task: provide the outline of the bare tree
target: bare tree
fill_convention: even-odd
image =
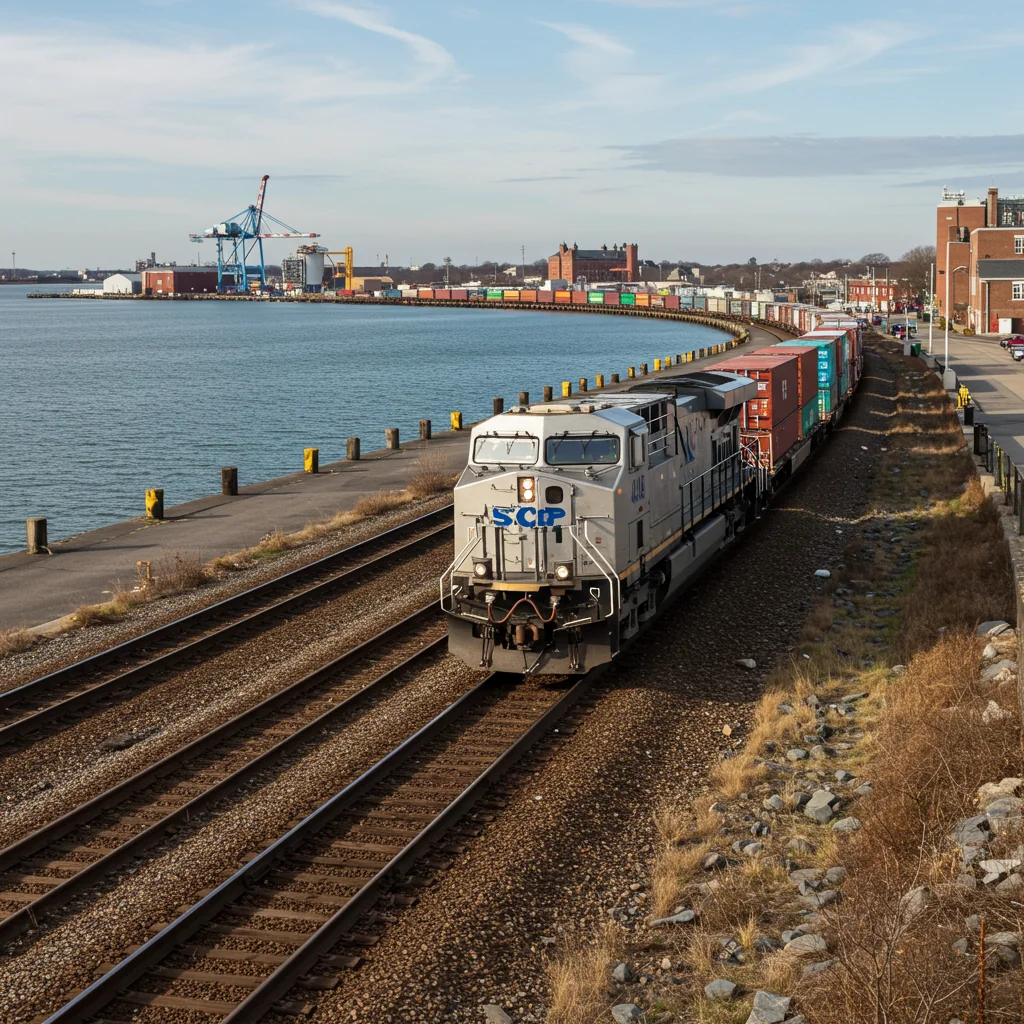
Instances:
[[[924,295],[928,292],[930,270],[935,260],[936,251],[933,245],[920,245],[910,249],[901,256],[898,266],[899,275],[906,280],[917,294]]]

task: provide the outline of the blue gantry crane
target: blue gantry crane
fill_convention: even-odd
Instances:
[[[269,174],[261,178],[257,202],[225,221],[214,225],[203,232],[188,235],[192,242],[201,243],[210,238],[217,241],[218,292],[248,292],[251,284],[258,279],[262,288],[266,286],[263,240],[269,238],[315,238],[320,236],[313,232],[300,232],[267,213],[263,208]],[[266,230],[268,223],[286,230],[279,231]],[[258,254],[258,263],[249,263],[255,250]],[[225,258],[225,242],[229,248]]]

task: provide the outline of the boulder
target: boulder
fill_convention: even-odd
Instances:
[[[819,569],[814,572],[814,576],[821,579],[827,579],[831,578],[831,572],[826,569]]]
[[[750,658],[742,658],[736,660],[735,665],[749,671],[753,671],[757,668],[757,664],[755,660]]]
[[[1024,876],[1014,873],[996,885],[996,890],[1005,893],[1014,893],[1018,892],[1024,888]]]
[[[991,826],[985,813],[968,818],[961,819],[954,829],[953,838],[961,847],[984,845],[988,842]]]
[[[799,956],[808,956],[827,951],[828,947],[825,939],[820,935],[814,933],[797,936],[785,945],[785,950]]]
[[[634,1003],[624,1003],[613,1006],[611,1011],[612,1018],[619,1024],[625,1024],[642,1018],[643,1013],[639,1007]]]
[[[711,871],[722,870],[727,867],[727,862],[725,857],[715,851],[706,855],[701,862],[701,868],[705,871]]]
[[[649,925],[651,928],[672,925],[690,924],[695,920],[696,916],[695,912],[690,909],[685,909],[675,914],[665,918],[652,920]]]
[[[849,816],[835,822],[832,827],[834,831],[847,832],[858,831],[861,827],[861,822],[855,817]]]
[[[803,814],[822,825],[827,824],[834,815],[833,807],[839,802],[839,796],[827,790],[819,789],[813,793],[807,804],[803,808]]]
[[[705,995],[710,999],[714,1001],[727,1001],[733,999],[737,991],[738,987],[735,983],[726,979],[715,979],[704,986]]]
[[[1005,932],[996,932],[987,934],[984,941],[985,946],[997,946],[1001,945],[1010,947],[1016,949],[1020,949],[1021,937],[1019,933],[1015,932],[1003,931]]]
[[[995,724],[1008,720],[1012,717],[1012,712],[1002,708],[995,700],[989,700],[985,708],[982,710],[981,717],[982,722],[986,725]]]
[[[905,918],[910,921],[926,910],[934,901],[932,893],[928,886],[920,886],[910,890],[901,897],[900,904]]]
[[[1019,969],[1022,965],[1022,959],[1019,950],[1013,947],[1002,945],[997,945],[991,948],[995,956],[996,964],[1010,970],[1014,970]],[[986,958],[987,963],[990,958]]]
[[[625,984],[631,981],[633,976],[628,964],[624,963],[620,963],[612,970],[612,980],[617,983],[621,984]]]
[[[800,896],[800,901],[809,908],[813,910],[826,906],[835,901],[839,898],[839,893],[835,890],[829,889],[825,889],[819,892],[814,892]]]
[[[993,873],[1003,875],[1007,875],[1015,869],[1021,866],[1022,862],[1021,858],[1011,857],[1013,858],[993,859],[987,859],[978,862],[978,866],[987,874]]]
[[[1013,628],[1005,620],[992,620],[981,623],[977,630],[977,635],[981,636],[996,637],[1011,633],[1013,633]]]
[[[873,793],[873,788],[872,783],[867,782],[860,785],[853,790],[854,794],[858,796],[871,796]]]
[[[999,783],[986,783],[979,787],[977,793],[977,802],[982,809],[986,809],[991,801],[1004,797],[1021,795],[1024,791],[1024,778],[1012,777],[1003,778]]]
[[[780,812],[785,810],[785,802],[779,795],[774,794],[762,800],[762,807],[765,809]]]
[[[801,748],[792,748],[787,751],[786,756],[787,760],[794,762],[808,758],[808,752]]]
[[[835,866],[828,869],[825,874],[825,878],[830,884],[837,885],[842,883],[847,876],[847,868],[840,866]]]
[[[786,851],[799,855],[812,855],[815,851],[815,846],[803,837],[794,837],[786,844]]]
[[[783,943],[771,936],[761,935],[754,941],[753,946],[754,950],[764,954],[776,951],[783,948]]]
[[[856,778],[851,772],[842,769],[835,771],[834,776],[837,782],[841,784],[848,784]]]
[[[746,1024],[781,1024],[785,1019],[792,1001],[791,997],[781,995],[761,990],[755,993],[752,1011],[748,1017]]]
[[[1009,659],[1001,659],[983,670],[980,678],[984,681],[988,681],[993,679],[1001,673],[1004,669],[1015,674],[1018,669],[1017,663]]]
[[[812,964],[805,967],[802,973],[802,979],[806,980],[831,969],[834,965],[838,963],[838,959],[830,959]]]

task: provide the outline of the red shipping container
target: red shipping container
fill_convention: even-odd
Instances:
[[[451,292],[451,300],[465,301],[467,298],[467,289],[453,289]]]
[[[800,414],[799,410],[787,417],[770,430],[740,430],[741,443],[748,445],[756,444],[760,465],[773,473],[784,457],[799,442]]]
[[[781,356],[777,355],[761,356],[758,352],[718,362],[707,368],[742,374],[758,382],[758,397],[745,403],[740,422],[741,430],[771,430],[795,412],[799,415],[798,392],[798,359],[796,355]]]
[[[537,290],[522,290],[520,292],[519,301],[526,303],[533,303],[537,302]]]
[[[606,291],[604,294],[604,306],[613,305],[620,305],[620,295],[618,292]]]
[[[453,297],[450,289],[436,289],[433,296],[435,300],[449,300]]]
[[[537,301],[540,303],[554,303],[554,292],[550,291],[540,290],[537,293]]]
[[[808,404],[817,399],[818,391],[818,350],[816,346],[797,347],[793,345],[783,347],[771,346],[757,350],[757,355],[776,355],[784,357],[796,355],[798,362],[798,406],[801,410]]]
[[[432,289],[419,289],[416,296],[420,299],[433,299],[434,293]]]
[[[588,304],[588,293],[585,291],[574,291],[571,292],[571,302],[574,304]]]
[[[680,309],[680,299],[678,295],[665,296],[665,307],[672,309]],[[606,304],[607,302],[607,296],[606,298]]]

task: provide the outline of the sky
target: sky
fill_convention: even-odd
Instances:
[[[1015,4],[994,0],[980,9],[947,0],[824,4],[805,0],[568,0],[558,2],[306,0],[107,0],[100,6],[57,0],[38,5],[0,0],[0,189],[0,253],[16,251],[19,267],[124,267],[153,250],[161,260],[213,259],[213,247],[187,238],[253,204],[262,174],[269,174],[265,210],[301,231],[317,231],[330,249],[353,245],[357,264],[500,261],[546,258],[562,240],[586,248],[636,241],[642,258],[722,262],[852,258],[880,250],[895,258],[911,246],[934,242],[934,208],[944,185],[976,195],[995,184],[1005,194],[1024,190],[1024,99],[1017,56],[1024,41]],[[289,254],[290,245],[268,242],[268,263]]]

